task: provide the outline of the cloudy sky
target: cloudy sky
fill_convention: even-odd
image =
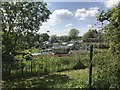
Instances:
[[[99,28],[101,28],[101,24],[97,21],[96,20],[96,15],[100,13],[101,10],[105,10],[106,11],[111,8],[119,2],[120,0],[105,0],[107,1],[99,2],[47,2],[48,5],[47,6],[48,8],[52,13],[47,21],[48,22],[43,22],[42,26],[40,28],[39,33],[46,33],[47,31],[51,31],[47,34],[52,35],[60,35],[58,36],[64,35],[68,35],[68,32],[71,30],[69,29],[75,28],[79,30],[80,32],[79,36],[80,35],[81,36],[91,28],[101,29]],[[109,22],[105,22],[103,23],[107,23]]]

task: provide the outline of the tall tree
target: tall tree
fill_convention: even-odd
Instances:
[[[119,39],[120,35],[120,14],[119,16],[120,12],[120,2],[118,5],[113,8],[109,10],[107,10],[109,11],[105,13],[104,11],[104,15],[102,11],[100,15],[98,15],[97,19],[101,22],[105,21],[105,20],[109,21],[109,24],[105,26],[106,31],[107,33],[107,37],[109,41],[110,48],[113,54],[120,54],[120,37]],[[102,21],[101,19],[102,17]]]
[[[36,33],[39,29],[39,27],[43,24],[41,23],[47,20],[45,19],[48,19],[50,12],[47,8],[46,6],[47,4],[43,2],[15,2],[17,3],[9,2],[2,2],[2,8],[0,8],[2,12],[2,31],[3,33],[2,38],[3,38],[2,40],[3,48],[2,52],[5,57],[9,58],[13,56],[14,57],[16,49],[16,47],[20,46],[22,45],[20,44],[26,44],[23,42],[26,42],[30,40],[26,40],[30,33]],[[20,48],[22,47],[18,47]]]
[[[79,30],[75,29],[71,29],[69,32],[69,37],[72,39],[77,39],[78,38]]]
[[[96,38],[98,33],[97,30],[92,29],[91,28],[88,32],[83,35],[84,40],[85,39],[92,38]]]
[[[69,36],[64,36],[66,35],[62,36],[59,37],[62,42],[68,42],[69,40]]]
[[[98,70],[97,73],[98,71],[97,80],[96,79],[97,83],[95,81],[96,87],[97,88],[105,88],[107,87],[108,89],[113,88],[118,89],[116,88],[120,88],[120,14],[119,16],[120,12],[120,2],[118,5],[114,7],[109,10],[103,15],[102,14],[102,18],[105,18],[101,21],[102,20],[99,20],[100,17],[98,16],[98,20],[102,22],[105,20],[108,20],[109,22],[110,23],[106,25],[105,28],[107,34],[106,36],[108,44],[109,42],[110,48],[110,52],[107,52],[108,57],[101,60],[101,63],[104,63],[98,66]]]
[[[59,40],[56,38],[59,38],[55,35],[51,35],[50,37],[50,41],[51,43],[55,43]]]

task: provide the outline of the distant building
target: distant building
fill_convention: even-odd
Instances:
[[[69,46],[71,50],[79,50],[80,49],[80,45],[84,43],[83,40],[71,40],[67,46]]]
[[[67,45],[60,45],[59,43],[54,43],[53,46],[52,50],[53,48],[53,53],[56,54],[65,54],[69,53],[70,49]]]

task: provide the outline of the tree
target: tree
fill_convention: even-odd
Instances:
[[[78,38],[79,30],[75,29],[71,29],[69,32],[69,37],[72,39],[77,39]]]
[[[103,15],[102,16],[103,20],[99,20],[101,19],[100,18],[98,15],[98,20],[101,22],[105,21],[104,20],[108,20],[109,22],[110,23],[105,26],[105,27],[107,42],[108,42],[110,47],[110,51],[107,52],[107,56],[106,56],[107,58],[100,59],[102,64],[98,66],[97,77],[97,79],[94,86],[97,88],[106,88],[107,86],[108,90],[110,88],[116,88],[114,89],[120,88],[120,37],[119,39],[120,35],[120,14],[119,16],[120,12],[120,2],[118,5],[109,10]]]
[[[120,37],[119,39],[120,35],[120,30],[119,32],[120,28],[120,14],[119,16],[120,10],[120,2],[117,6],[109,10],[107,10],[109,11],[105,13],[105,11],[104,14],[102,16],[101,14],[104,13],[102,12],[101,13],[100,15],[98,15],[97,19],[101,22],[105,21],[105,20],[109,21],[109,24],[105,26],[105,29],[107,33],[107,37],[110,47],[111,52],[114,54],[120,54]],[[99,18],[104,18],[102,20]]]
[[[92,38],[96,38],[98,33],[97,30],[91,29],[83,35],[84,40],[85,39]]]
[[[35,43],[40,41],[38,39],[38,34],[36,33],[37,34],[31,33],[28,32],[27,36],[24,37],[26,37],[25,40],[27,44],[28,48],[29,49],[33,47],[34,47]]]
[[[17,52],[17,48],[24,50],[22,49],[26,49],[24,48],[20,47],[26,45],[26,43],[29,43],[29,40],[25,40],[31,38],[29,37],[30,33],[33,34],[35,34],[39,29],[39,27],[43,24],[41,23],[47,20],[45,19],[48,19],[50,12],[47,8],[46,6],[47,4],[43,2],[15,2],[17,3],[9,2],[2,2],[2,8],[0,8],[0,9],[2,12],[2,33],[3,31],[2,39],[3,37],[2,41],[3,49],[2,48],[3,57],[14,59],[13,58],[15,55],[16,50]]]
[[[59,37],[62,42],[68,42],[69,40],[69,36],[61,36]]]
[[[55,43],[59,40],[56,39],[59,38],[55,35],[51,35],[50,37],[50,41],[51,43]]]
[[[40,39],[40,42],[48,41],[50,36],[46,33],[42,33],[44,34],[40,34],[39,41]]]

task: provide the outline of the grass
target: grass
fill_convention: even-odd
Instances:
[[[68,69],[73,69],[73,68],[75,65],[79,60],[77,56],[78,55],[66,56],[61,56],[61,57],[53,55],[39,55],[41,56],[34,57],[31,62],[31,60],[26,61],[22,61],[20,60],[19,62],[17,61],[15,66],[13,68],[14,62],[12,66],[11,64],[9,69],[8,67],[9,70],[11,67],[12,71],[11,69],[11,75],[13,76],[17,76],[15,77],[19,76],[22,71],[21,68],[22,65],[24,65],[24,69],[23,72],[24,76],[28,76],[30,73],[30,77],[32,73],[34,76],[36,73],[36,75],[40,74],[51,73],[59,71],[70,70]],[[3,64],[4,70],[6,65],[7,64]],[[32,62],[32,66],[31,64]],[[32,68],[32,72],[31,71]],[[5,69],[4,71],[6,71]]]
[[[86,78],[86,80],[89,76],[89,68],[85,68],[87,69],[74,70],[70,70],[61,72],[57,72],[56,74],[63,74],[69,76],[69,77],[74,79],[81,78]],[[96,67],[93,67],[93,74],[97,73],[96,72]]]
[[[5,82],[4,84],[4,88],[15,88],[13,87],[18,88],[82,88],[87,87],[88,83],[88,80],[89,76],[88,78],[89,73],[89,69],[87,67],[86,69],[76,70],[72,70],[60,72],[55,73],[46,75],[39,77],[24,78],[20,79],[16,79],[9,81]],[[96,70],[95,66],[94,68],[93,66],[93,74],[95,74]]]
[[[34,49],[24,50],[24,52],[26,52],[36,53],[40,52],[40,50],[36,48],[32,48]]]
[[[88,88],[89,72],[89,52],[87,51],[83,52],[80,52],[74,55],[69,56],[65,55],[64,57],[64,55],[60,57],[55,55],[41,55],[33,58],[33,63],[34,61],[32,68],[33,66],[33,75],[31,75],[30,72],[29,66],[31,61],[27,61],[25,62],[26,64],[25,70],[28,71],[29,71],[28,75],[30,74],[30,77],[27,76],[27,73],[26,71],[25,73],[26,77],[17,78],[11,79],[13,80],[8,80],[4,81],[4,88],[18,88],[20,87],[25,88],[29,87],[30,88],[50,88]],[[93,63],[93,81],[96,76],[97,72],[97,65],[101,65],[101,60],[105,60],[109,58],[104,56],[107,54],[105,50],[104,51],[95,49],[97,50],[94,50]],[[85,65],[86,67],[87,68],[83,69],[74,70],[73,67],[80,59],[81,63]],[[45,67],[48,72],[49,70],[49,73],[45,74],[45,69],[44,69]],[[58,70],[58,63],[59,65],[59,73]],[[21,73],[21,69],[20,71],[19,75]],[[46,66],[46,62],[47,64],[47,69]]]

